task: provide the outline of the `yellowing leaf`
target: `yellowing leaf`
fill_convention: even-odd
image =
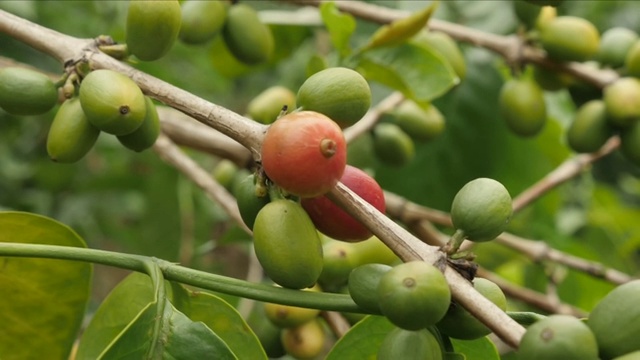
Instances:
[[[368,43],[363,50],[373,49],[378,47],[398,45],[410,38],[416,34],[425,27],[432,14],[435,10],[437,2],[420,11],[413,14],[407,17],[390,23],[381,27],[373,34]]]

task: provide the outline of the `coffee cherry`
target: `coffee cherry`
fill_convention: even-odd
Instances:
[[[287,106],[287,114],[295,110],[296,104],[296,95],[290,90],[282,86],[274,86],[267,89],[254,98],[247,106],[247,113],[252,119],[264,124],[270,124],[274,122],[280,114],[284,106]]]
[[[221,31],[226,19],[226,10],[225,5],[222,1],[216,0],[201,1],[195,0],[189,0],[183,2],[181,6],[181,25],[179,33],[180,40],[188,44],[202,44],[211,40]]]
[[[632,46],[629,50],[626,56],[624,66],[628,76],[640,77],[640,40],[637,40]]]
[[[54,84],[46,75],[36,71],[24,68],[16,67],[8,67],[0,69],[0,107],[7,112],[13,115],[37,115],[45,113],[54,107],[58,99],[58,92]]]
[[[550,360],[562,360],[573,359],[598,360],[598,346],[594,335],[586,324],[580,320],[574,317],[566,315],[552,315],[535,323],[528,327],[526,333],[522,338],[518,352],[518,359],[525,360],[537,360],[541,359]]]
[[[317,72],[307,79],[299,89],[297,96],[297,105],[304,110],[316,111],[329,117],[343,128],[352,125],[363,117],[369,109],[371,102],[371,91],[367,82],[362,75],[355,71],[344,67],[334,67]]]
[[[141,60],[146,61],[151,61],[159,59],[169,51],[178,36],[181,24],[181,9],[178,0],[164,0],[160,1],[152,0],[130,0],[127,16],[126,25],[126,40],[128,51]]]
[[[605,104],[608,117],[612,124],[616,126],[623,127],[631,126],[635,122],[640,120],[640,80],[630,77],[623,77],[604,88],[603,99]]]
[[[464,57],[457,44],[448,34],[442,32],[430,31],[422,31],[412,38],[412,43],[434,50],[444,57],[444,58],[452,67],[456,74],[460,79],[464,79],[466,74],[466,65]]]
[[[600,300],[594,308],[588,318],[587,325],[595,335],[599,349],[600,356],[605,359],[609,359],[626,354],[631,352],[640,350],[640,320],[640,308],[638,305],[640,302],[640,280],[634,280],[617,287]]]
[[[427,329],[422,329],[415,331],[410,331],[399,328],[395,328],[384,337],[377,355],[377,360],[421,359],[436,360],[443,360],[443,355],[440,343],[434,334]]]
[[[392,166],[400,167],[408,164],[415,157],[415,146],[411,137],[404,132],[399,126],[391,123],[378,123],[373,130],[373,146],[376,157],[383,163]]]
[[[526,79],[514,79],[507,80],[500,91],[499,100],[499,105],[500,111],[509,129],[516,134],[525,137],[530,137],[538,134],[543,128],[547,120],[546,106],[542,89],[533,81]]]
[[[451,216],[453,224],[455,228],[463,231],[466,238],[473,241],[479,242],[492,240],[504,231],[510,220],[513,212],[511,198],[506,188],[499,182],[495,180],[487,178],[479,178],[469,182],[462,187],[455,196],[451,208]]]
[[[283,328],[295,327],[303,324],[316,318],[320,312],[318,309],[306,308],[270,303],[265,303],[264,307],[265,315],[274,325]],[[320,291],[320,289],[317,285],[312,288],[304,289],[306,291]]]
[[[153,102],[150,97],[145,97],[145,104],[146,106],[145,117],[141,125],[131,133],[125,135],[117,136],[117,138],[121,144],[130,149],[137,152],[143,151],[154,145],[160,133],[160,123],[157,111]]]
[[[226,20],[222,32],[224,40],[230,52],[240,61],[248,65],[256,65],[268,61],[272,56],[274,49],[274,41],[273,36],[269,27],[261,22],[256,11],[247,4],[240,3],[231,6],[228,11]]]
[[[380,314],[381,312],[377,289],[383,275],[393,268],[384,264],[371,263],[358,266],[351,271],[348,278],[348,284],[349,294],[357,305],[364,310],[368,311],[375,314]]]
[[[599,47],[600,39],[598,31],[593,24],[582,18],[570,16],[560,16],[549,21],[545,26],[540,29],[540,41],[543,47],[551,58],[560,61],[584,61],[589,59],[597,53]]]
[[[359,241],[369,239],[372,235],[371,231],[324,195],[320,197],[303,199],[301,203],[303,207],[307,212],[318,230],[324,234],[336,240],[349,241]],[[376,181],[364,171],[349,165],[347,165],[340,180],[343,184],[381,212],[385,211],[385,204],[383,191]]]
[[[568,144],[574,151],[582,153],[594,152],[601,148],[604,144],[613,134],[613,130],[608,121],[604,102],[600,100],[593,100],[584,104],[578,109],[572,122],[567,132],[567,140]]]
[[[422,261],[412,261],[398,265],[387,272],[382,276],[378,285],[377,292],[381,311],[394,325],[407,330],[418,330],[433,325],[442,319],[446,313],[450,303],[451,296],[448,284],[443,274],[434,266]]]
[[[432,104],[422,106],[411,100],[405,100],[391,113],[397,125],[415,141],[425,142],[433,139],[442,133],[445,127],[445,120],[443,114]]]
[[[319,113],[308,111],[303,111],[289,114],[279,119],[268,128],[262,146],[262,164],[267,175],[273,182],[289,193],[302,197],[315,197],[325,194],[336,185],[343,173],[346,166],[346,143],[340,127],[329,118]]]
[[[284,329],[281,336],[282,343],[284,348],[288,354],[296,359],[313,359],[320,355],[324,347],[326,339],[326,335],[320,321],[316,319],[305,323],[296,327]]]
[[[115,135],[124,135],[132,133],[142,125],[146,115],[146,104],[144,95],[136,83],[123,74],[110,70],[95,70],[88,74],[83,80],[80,87],[79,96],[82,108],[88,119],[94,126],[103,131]]]
[[[623,66],[627,55],[632,46],[638,39],[638,34],[632,30],[620,27],[615,27],[607,30],[602,34],[600,45],[596,58],[601,64],[616,68]]]
[[[299,204],[289,200],[277,200],[271,202],[263,207],[256,217],[253,229],[255,253],[266,274],[277,284],[287,288],[300,289],[313,286],[321,274],[323,262],[321,241],[313,224],[304,210]]]
[[[78,98],[72,98],[64,102],[58,110],[51,125],[47,138],[47,151],[50,158],[54,161],[62,163],[71,163],[76,162],[83,158],[94,145],[101,131],[93,126],[88,120],[83,112]]]

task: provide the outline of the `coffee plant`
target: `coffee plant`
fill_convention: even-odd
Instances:
[[[340,1],[304,0],[260,1],[133,0],[127,1],[2,1],[0,9],[0,359],[485,359],[640,359],[640,169],[640,8],[634,1]]]

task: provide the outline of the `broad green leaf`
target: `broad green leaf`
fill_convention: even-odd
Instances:
[[[243,359],[266,359],[266,355],[258,339],[251,329],[234,307],[219,297],[209,293],[191,291],[173,282],[173,297],[176,308],[182,312],[189,318],[194,321],[199,321],[203,323],[222,339],[238,358]]]
[[[237,358],[220,338],[202,322],[194,322],[173,307],[168,299],[160,299],[162,303],[154,302],[147,305],[100,357],[100,359],[120,359],[124,358],[139,359],[145,358],[184,359],[212,359],[231,360]],[[158,304],[164,305],[162,316],[158,316]]]
[[[326,358],[326,360],[364,360],[368,359],[372,360],[376,359],[379,347],[385,337],[395,326],[388,321],[386,317],[370,315],[365,318],[352,327],[334,346]]]
[[[154,292],[150,277],[145,274],[134,272],[127,277],[116,286],[102,303],[92,318],[80,341],[76,358],[90,360],[96,359],[119,334],[154,300]]]
[[[320,6],[320,13],[323,21],[326,27],[329,32],[332,44],[341,55],[342,56],[346,56],[351,52],[351,48],[349,42],[351,36],[355,30],[356,26],[356,20],[349,14],[340,13],[334,2],[323,2]]]
[[[452,343],[456,353],[460,353],[465,355],[466,360],[500,360],[500,356],[494,344],[490,341],[488,337],[483,337],[475,340],[468,340],[450,339]]]
[[[85,314],[86,306],[89,298],[92,274],[92,264],[83,262],[33,258],[0,257],[0,359],[67,359]],[[67,226],[47,217],[23,212],[0,212],[0,242],[7,242],[57,245],[75,247],[86,247],[83,239]]]
[[[444,353],[443,355],[443,359],[446,360],[466,360],[466,356],[464,354],[456,353]]]
[[[428,49],[411,44],[406,43],[395,47],[375,49],[363,53],[358,64],[359,69],[368,80],[376,81],[401,92],[407,97],[421,103],[429,102],[445,93],[459,81],[449,63],[438,54]]]
[[[406,41],[425,27],[428,21],[435,10],[437,3],[434,3],[429,6],[405,18],[394,21],[381,27],[373,34],[368,43],[364,46],[363,50],[373,49],[378,47],[398,45]]]

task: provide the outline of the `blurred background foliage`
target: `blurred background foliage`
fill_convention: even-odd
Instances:
[[[22,210],[50,216],[71,226],[94,248],[150,255],[173,261],[181,260],[181,243],[194,250],[188,266],[243,277],[247,260],[230,249],[247,243],[249,237],[232,224],[218,206],[174,169],[165,164],[151,150],[139,154],[127,151],[113,137],[102,135],[89,155],[75,165],[52,164],[45,151],[46,135],[55,110],[43,116],[13,117],[0,110],[0,210]],[[418,203],[448,212],[453,196],[464,183],[476,177],[492,177],[504,183],[514,197],[573,155],[564,142],[564,132],[576,108],[567,92],[546,93],[551,118],[542,134],[530,140],[511,135],[497,112],[497,95],[504,80],[504,61],[486,50],[461,43],[467,64],[467,76],[461,84],[434,102],[447,119],[446,132],[428,144],[417,144],[417,157],[405,168],[392,168],[375,161],[366,137],[359,140],[360,155],[351,161],[371,170],[384,188]],[[514,217],[509,230],[518,235],[543,241],[557,249],[600,262],[636,276],[640,275],[640,210],[640,170],[615,153],[596,163],[591,170],[545,195]],[[177,43],[169,54],[156,62],[134,64],[138,68],[237,113],[244,113],[248,101],[271,85],[283,85],[295,91],[304,82],[306,63],[314,54],[331,55],[332,49],[325,29],[317,25],[311,26],[271,25],[276,39],[276,57],[271,63],[255,68],[246,67],[230,57],[219,40],[200,47]],[[122,43],[127,3],[123,1],[1,1],[0,7],[56,31],[87,39],[106,33]],[[441,1],[434,17],[499,34],[513,34],[518,26],[509,1]],[[539,290],[545,289],[549,264],[535,264],[516,253],[495,244],[483,244],[475,249],[479,264],[518,284]],[[593,22],[601,32],[613,26],[624,26],[640,32],[640,5],[633,1],[564,1],[557,12],[584,17]],[[562,299],[588,311],[612,285],[569,270],[559,289]],[[0,54],[54,74],[62,71],[61,64],[0,33]],[[122,275],[119,271],[99,270],[94,293],[97,303]],[[430,1],[370,1],[385,6],[416,10],[428,5]],[[246,1],[266,13],[297,8],[280,2]],[[354,42],[363,42],[378,26],[358,20]],[[211,172],[221,159],[186,150]],[[374,103],[392,90],[372,83]],[[511,304],[515,308],[527,309],[522,304]]]

